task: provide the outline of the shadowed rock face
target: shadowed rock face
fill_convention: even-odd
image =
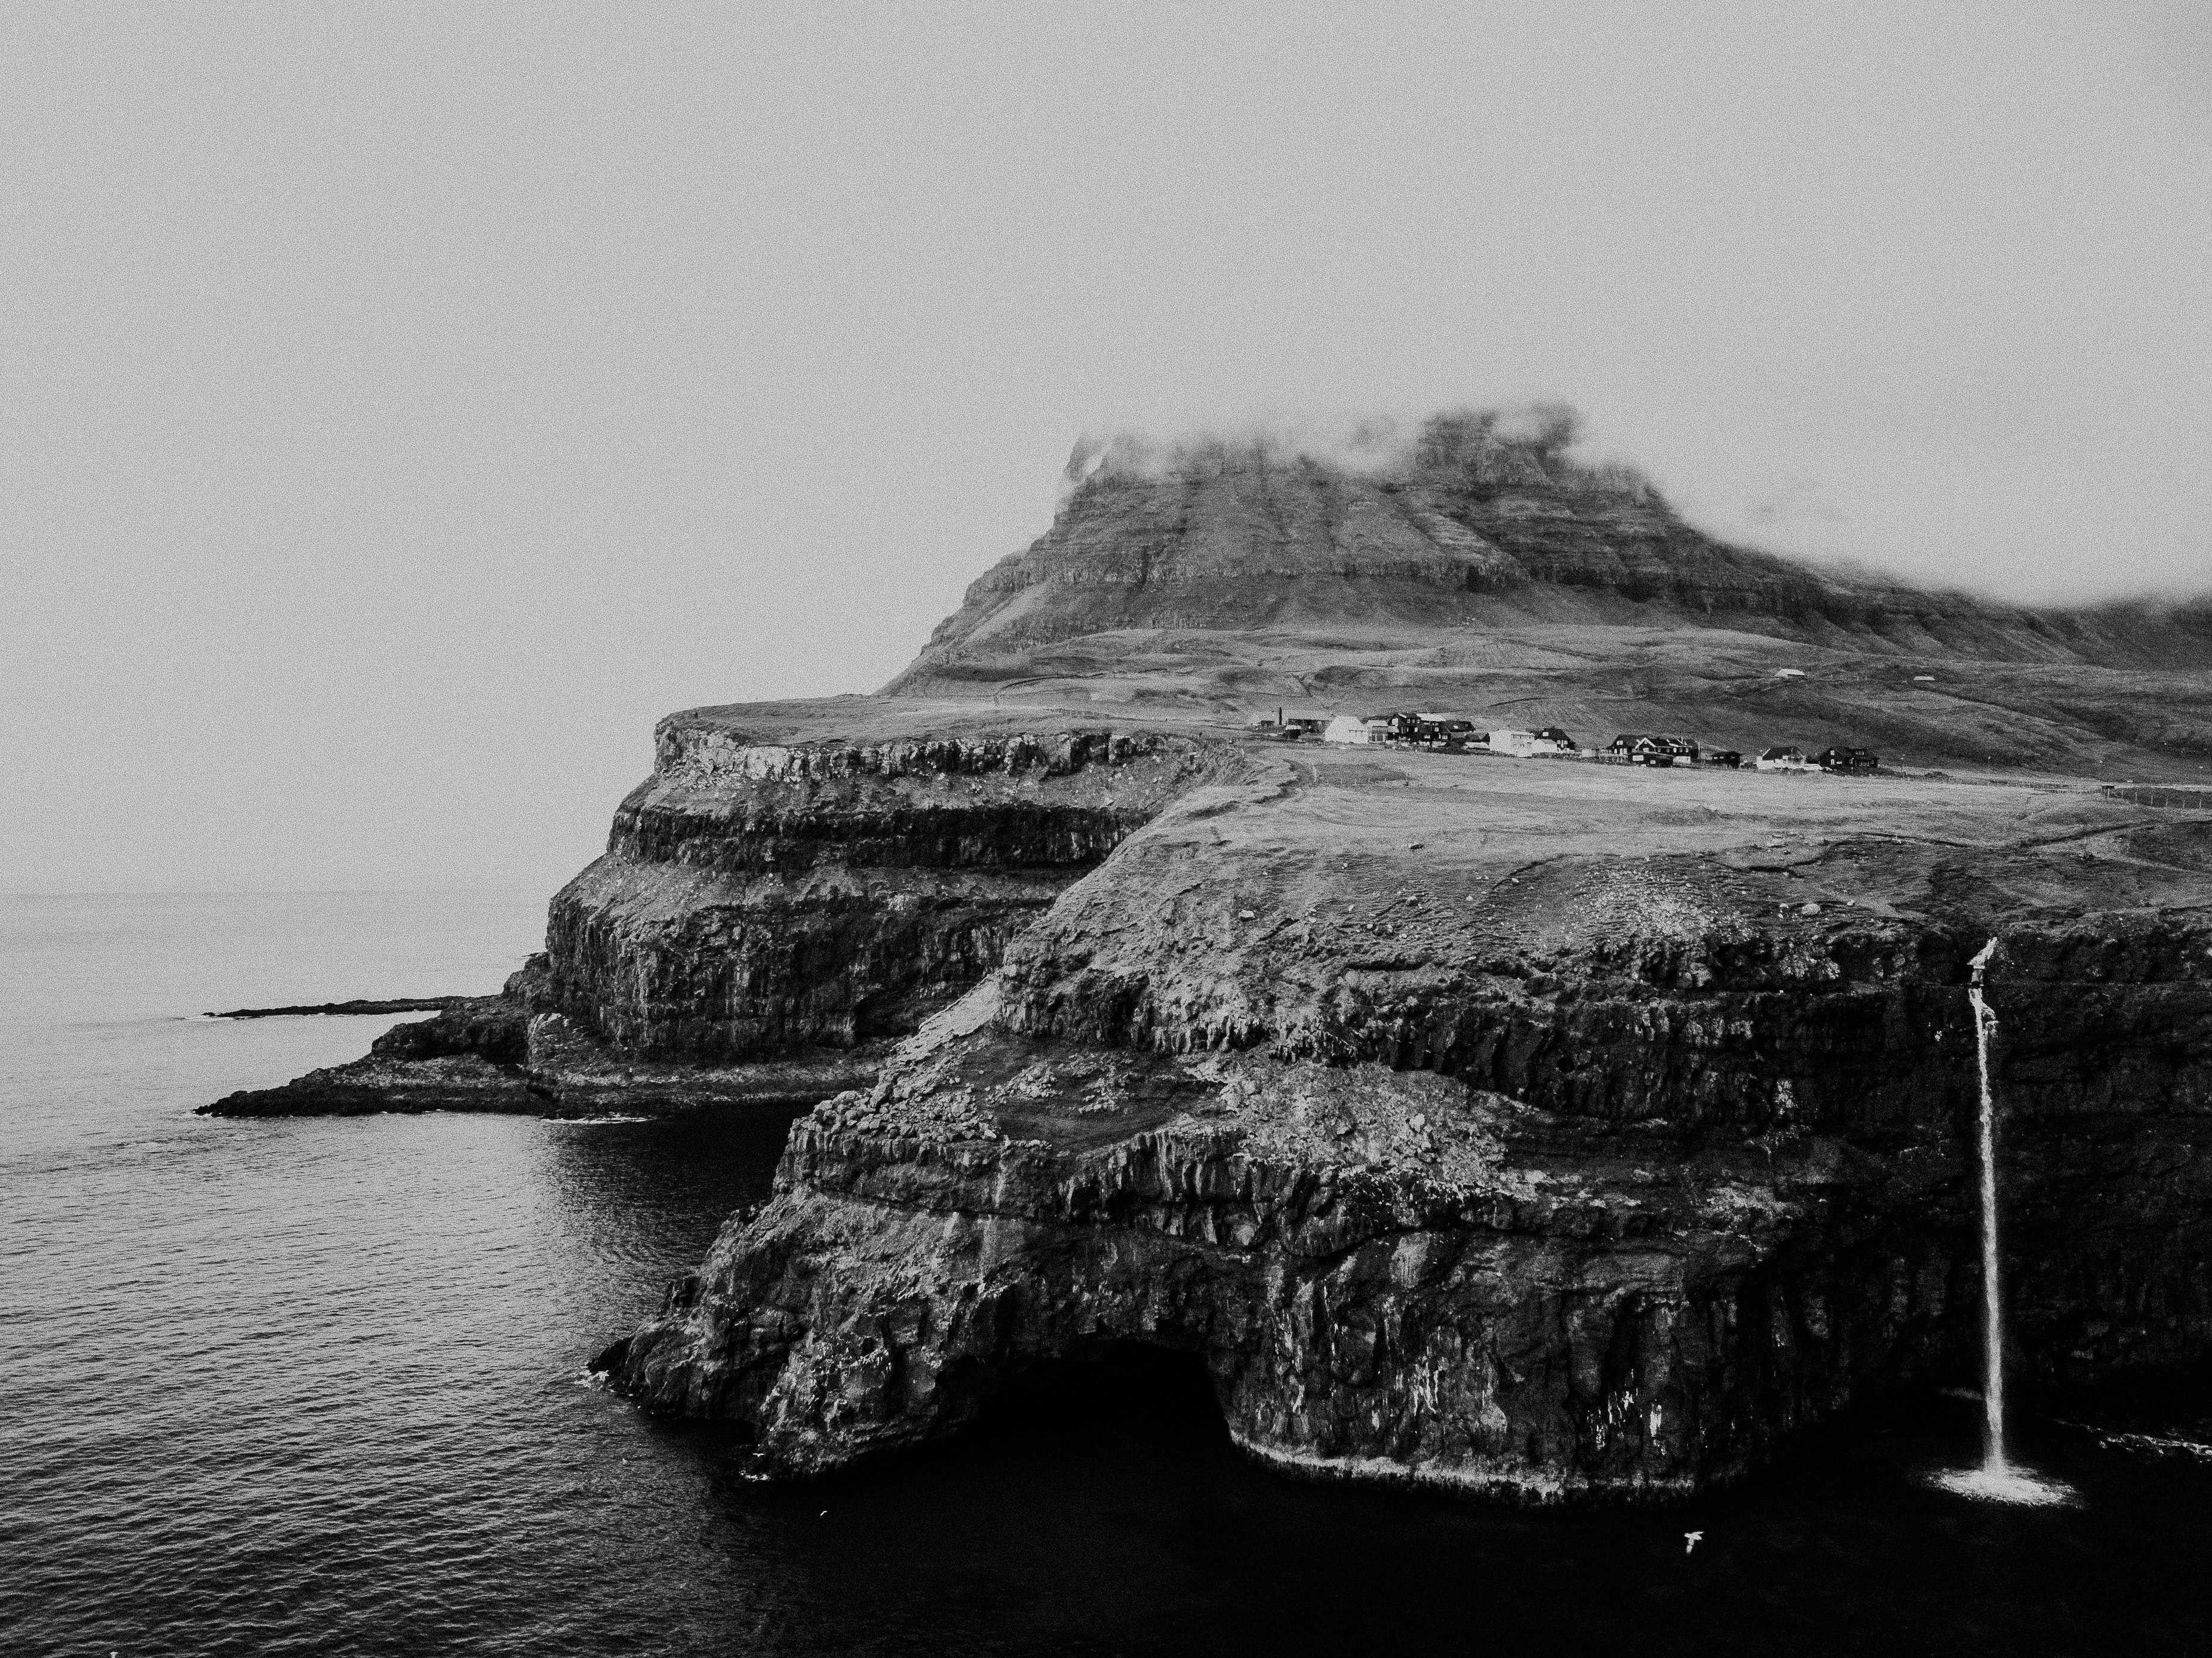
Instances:
[[[1996,830],[2008,814],[1944,799],[1942,787],[1810,805],[1903,830],[1739,847],[1756,791],[1737,793],[1739,817],[1683,823],[1624,771],[1553,805],[1582,831],[1509,830],[1516,805],[1468,783],[1467,799],[1370,805],[1280,778],[1194,794],[1133,839],[1013,944],[997,979],[906,1045],[873,1089],[830,1099],[794,1128],[771,1204],[731,1224],[702,1271],[603,1362],[654,1406],[740,1420],[771,1470],[809,1474],[953,1430],[1025,1366],[1133,1340],[1198,1354],[1240,1443],[1290,1467],[1553,1498],[1668,1496],[1741,1474],[1791,1432],[1872,1390],[1968,1372],[1977,1318],[1968,958],[1995,932],[2016,1368],[2066,1381],[2197,1360],[2212,1343],[2212,923],[2100,902],[2204,889],[2185,863],[2122,863],[2136,827],[2086,793],[2049,805],[2039,838]],[[1982,821],[1979,887],[1959,890],[1955,849],[1934,835]],[[1590,855],[1591,844],[1672,838],[1671,858]],[[2028,904],[2065,882],[2072,905]],[[1436,826],[1464,813],[1456,846]]]
[[[549,925],[550,1002],[628,1051],[653,1055],[740,1059],[908,1034],[994,968],[1009,940],[1210,764],[1204,744],[1172,736],[1088,732],[876,744],[758,744],[678,721],[663,727],[654,774],[623,804],[606,854],[554,899]]]

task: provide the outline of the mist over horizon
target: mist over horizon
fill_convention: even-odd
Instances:
[[[2212,22],[2200,7],[2041,3],[1999,18],[1883,3],[1833,15],[1691,6],[1144,9],[1050,19],[985,7],[927,17],[866,7],[838,25],[768,7],[670,6],[645,21],[562,3],[520,28],[498,8],[364,5],[330,17],[224,3],[182,11],[27,3],[0,26],[0,151],[14,184],[0,282],[14,330],[0,372],[11,440],[0,449],[1,679],[1,887],[30,891],[555,884],[599,848],[612,806],[647,768],[653,722],[681,707],[872,689],[900,671],[978,574],[1047,529],[1081,434],[1332,428],[1366,412],[1571,402],[1586,422],[1579,455],[1632,465],[1689,521],[1723,541],[2035,604],[2201,594],[2212,574]]]

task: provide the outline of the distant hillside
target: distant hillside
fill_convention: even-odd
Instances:
[[[1572,417],[1562,410],[1533,425],[1475,413],[1439,416],[1397,446],[1326,461],[1256,443],[1200,446],[1160,457],[1126,443],[1077,450],[1068,496],[1047,534],[983,574],[886,696],[990,705],[994,717],[1104,704],[1122,717],[1183,723],[1233,719],[1280,707],[1307,714],[1419,708],[1506,726],[1559,725],[1587,741],[1634,729],[1664,729],[1734,748],[1863,743],[1903,763],[2033,769],[2112,778],[2212,780],[2212,601],[2036,609],[1831,569],[1715,540],[1683,520],[1649,483],[1626,468],[1586,466],[1571,455]]]
[[[1253,445],[1205,446],[1154,460],[1109,449],[1075,458],[1078,481],[1048,533],[981,576],[890,692],[945,691],[950,681],[1005,679],[1031,672],[1037,647],[1121,630],[1410,629],[1551,624],[1721,629],[1848,651],[2124,667],[2212,668],[2212,605],[2032,609],[1831,570],[1714,540],[1683,520],[1650,483],[1627,469],[1587,467],[1571,456],[1571,417],[1563,414],[1534,431],[1506,429],[1494,415],[1438,416],[1415,439],[1357,469]]]

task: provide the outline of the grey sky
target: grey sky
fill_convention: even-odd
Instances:
[[[2212,11],[2203,6],[1203,5],[1062,8],[16,4],[0,11],[0,551],[8,595],[0,616],[0,889],[319,887],[557,882],[593,853],[663,712],[698,702],[872,689],[901,666],[975,574],[1043,529],[1069,444],[1085,428],[1304,419],[1547,395],[1583,408],[1598,451],[1634,459],[1709,529],[2033,598],[2212,585]]]

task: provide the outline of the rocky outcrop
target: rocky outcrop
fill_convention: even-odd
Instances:
[[[545,1003],[546,957],[540,956],[512,978],[501,995],[465,1000],[430,1019],[398,1024],[377,1039],[364,1059],[305,1074],[275,1089],[237,1092],[201,1109],[204,1114],[234,1117],[353,1115],[432,1110],[570,1117],[620,1114],[661,1114],[711,1107],[802,1108],[831,1093],[871,1083],[888,1051],[886,1043],[842,1050],[801,1049],[764,1062],[735,1066],[656,1061],[624,1053]]]
[[[952,1430],[1026,1368],[1135,1341],[1197,1355],[1240,1444],[1287,1467],[1498,1491],[1534,1500],[1668,1496],[1739,1476],[1803,1425],[1914,1378],[1965,1379],[1978,1324],[1968,960],[1994,932],[2015,1364],[2021,1375],[2074,1382],[2212,1353],[2212,898],[2185,861],[2154,865],[2199,906],[2098,909],[2148,877],[2130,823],[2107,817],[1978,857],[1978,885],[1942,841],[1884,835],[1639,857],[1421,859],[1364,855],[1340,803],[1312,790],[1248,788],[1197,795],[1127,845],[1016,943],[995,981],[908,1044],[872,1090],[829,1100],[794,1127],[771,1204],[732,1224],[659,1317],[604,1356],[617,1381],[657,1407],[737,1420],[771,1472],[809,1474]],[[2024,902],[2060,873],[2076,895],[2071,910]]]
[[[546,950],[495,996],[467,1002],[381,1037],[364,1060],[216,1102],[212,1114],[259,1115],[447,1109],[566,1114],[739,1102],[805,1103],[873,1078],[888,1047],[988,975],[1014,937],[1062,891],[1181,792],[1237,761],[1225,745],[1171,732],[1083,730],[864,741],[794,736],[767,742],[708,709],[662,722],[653,773],[618,810],[607,852],[553,899]]]
[[[1091,731],[902,742],[763,744],[742,740],[710,720],[678,718],[663,724],[653,774],[622,805],[606,853],[554,899],[549,921],[549,1003],[629,1053],[659,1057],[743,1060],[810,1047],[843,1048],[910,1032],[994,969],[1011,939],[1131,832],[1219,762],[1200,741],[1160,732]]]

